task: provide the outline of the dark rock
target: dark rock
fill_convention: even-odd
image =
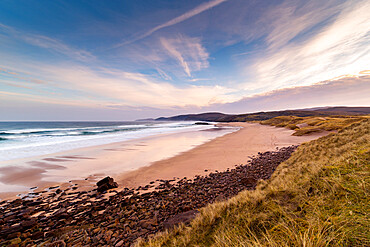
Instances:
[[[19,232],[23,230],[23,227],[20,225],[13,225],[15,226],[11,226],[0,231],[0,236],[3,235],[7,235],[15,232]]]
[[[252,187],[256,185],[258,180],[253,177],[245,177],[241,179],[241,183],[245,186],[248,187]]]
[[[192,219],[194,219],[199,212],[198,210],[191,210],[186,212],[178,214],[166,220],[163,224],[165,229],[173,228],[175,226],[180,223],[184,223],[185,224],[189,223]]]
[[[64,241],[63,240],[59,240],[51,243],[46,244],[45,247],[65,247],[66,245]]]
[[[150,230],[151,230],[155,227],[154,226],[158,225],[156,220],[152,219],[153,220],[144,220],[140,222],[139,221],[139,225],[143,228]]]
[[[59,229],[53,229],[53,230],[46,232],[45,235],[46,238],[50,237],[54,237],[58,235],[60,231]]]
[[[64,208],[62,208],[58,210],[53,214],[53,216],[58,218],[62,218],[68,215],[66,213],[67,210]]]
[[[209,123],[205,122],[196,122],[195,125],[211,125]]]
[[[10,234],[5,238],[10,239],[12,239],[17,238],[21,236],[21,233],[19,232],[15,232]]]
[[[34,233],[33,233],[30,238],[33,239],[39,239],[44,237],[44,232],[39,231]]]
[[[97,190],[98,192],[102,192],[106,191],[110,189],[117,188],[118,186],[118,185],[115,181],[114,183],[114,179],[108,176],[101,180],[97,182],[97,186],[98,186]]]
[[[22,228],[26,229],[31,228],[36,225],[37,225],[37,222],[34,220],[27,220],[29,221],[24,221],[19,224],[23,227]]]

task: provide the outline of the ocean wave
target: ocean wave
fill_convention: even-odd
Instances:
[[[192,129],[201,129],[205,126],[197,126],[190,122],[174,122],[172,123],[159,123],[125,124],[93,126],[71,126],[58,128],[28,128],[6,129],[7,126],[2,127],[0,131],[1,135],[0,138],[9,139],[1,142],[0,149],[0,161],[22,158],[59,152],[79,148],[97,145],[101,145],[110,143],[123,141],[155,135],[163,133],[172,133],[178,131],[186,131]],[[30,132],[33,134],[25,134]]]
[[[110,126],[81,127],[69,128],[44,128],[26,129],[0,130],[0,137],[8,139],[22,139],[30,137],[57,137],[70,136],[84,136],[93,135],[108,134],[120,132],[135,132],[139,130],[150,129],[161,129],[165,128],[167,129],[187,127],[190,123],[183,123],[185,124],[177,123],[159,123],[161,124],[153,123],[146,123],[144,124],[118,125]]]
[[[137,125],[133,126],[119,126],[106,127],[108,126],[101,127],[97,127],[75,128],[71,128],[49,129],[33,129],[35,130],[30,129],[16,130],[4,131],[0,132],[0,136],[11,136],[12,138],[30,136],[65,136],[88,135],[94,135],[98,134],[111,133],[125,131],[134,131],[140,129],[148,128],[147,126],[141,125]]]
[[[145,128],[137,128],[135,129],[131,128],[127,129],[129,128],[125,128],[123,129],[113,129],[109,130],[95,131],[82,131],[80,135],[94,135],[110,133],[120,132],[129,131],[133,131],[143,129]]]
[[[73,126],[57,128],[39,128],[7,129],[0,129],[0,137],[3,140],[12,140],[13,145],[22,145],[27,143],[31,145],[44,143],[47,142],[58,142],[68,140],[75,140],[79,137],[84,138],[104,138],[108,136],[114,137],[115,134],[123,135],[126,131],[130,136],[136,132],[145,133],[156,133],[169,131],[173,129],[189,127],[193,124],[189,123],[173,122],[167,123],[154,123],[110,125],[96,126]],[[0,149],[9,148],[2,146]]]
[[[5,141],[9,139],[0,137],[0,141]]]

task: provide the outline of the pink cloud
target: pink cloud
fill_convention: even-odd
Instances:
[[[215,110],[230,113],[245,113],[250,112],[288,109],[292,109],[321,106],[336,106],[340,105],[353,106],[370,106],[370,75],[363,75],[365,76],[347,77],[336,80],[329,80],[313,84],[313,85],[288,88],[276,90],[266,93],[243,98],[243,99],[233,103],[221,104],[216,104],[206,109],[209,110]]]

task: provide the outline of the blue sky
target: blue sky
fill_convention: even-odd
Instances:
[[[370,85],[369,77],[370,45],[370,1],[301,1],[297,0],[279,1],[234,0],[180,1],[167,0],[155,1],[13,1],[2,0],[0,7],[0,120],[124,120],[203,111],[221,111],[236,113],[333,105],[369,105]]]

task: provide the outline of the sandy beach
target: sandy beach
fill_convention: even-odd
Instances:
[[[155,162],[149,166],[130,172],[121,174],[115,178],[121,187],[134,187],[143,186],[157,179],[165,180],[184,177],[191,178],[197,175],[204,175],[210,172],[219,171],[223,171],[241,164],[245,164],[251,157],[259,152],[273,151],[277,148],[300,144],[320,137],[327,134],[327,132],[316,133],[308,136],[291,136],[294,131],[283,128],[279,128],[263,125],[256,123],[225,123],[220,125],[243,127],[238,131],[222,136],[204,144],[196,147],[189,151],[161,161]]]
[[[150,182],[160,179],[169,179],[186,177],[191,178],[197,175],[203,175],[217,170],[222,171],[240,164],[245,164],[251,157],[259,152],[272,151],[279,147],[296,145],[319,137],[327,133],[319,133],[314,135],[298,137],[290,135],[294,132],[287,129],[251,123],[227,123],[218,125],[241,128],[237,130],[219,128],[216,132],[215,129],[160,135],[152,137],[123,142],[73,150],[66,152],[50,155],[13,161],[7,166],[2,166],[0,171],[2,175],[0,182],[11,185],[13,190],[0,193],[0,199],[9,199],[20,193],[28,193],[30,187],[38,187],[35,192],[41,191],[50,186],[60,186],[64,188],[78,185],[79,190],[89,190],[94,187],[97,180],[108,175],[113,177],[118,183],[121,190],[125,187],[131,188],[146,185]],[[215,134],[221,136],[214,139]]]

